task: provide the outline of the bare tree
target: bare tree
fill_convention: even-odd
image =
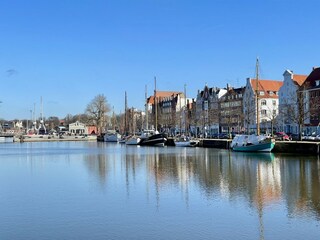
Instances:
[[[46,121],[47,126],[48,124],[49,129],[55,129],[58,125],[59,127],[60,122],[59,118],[55,116],[51,116],[47,118]]]
[[[86,112],[90,120],[97,128],[99,134],[101,134],[105,127],[107,122],[107,113],[110,112],[110,107],[105,96],[103,94],[99,94],[87,105]]]

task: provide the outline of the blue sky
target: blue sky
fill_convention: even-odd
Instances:
[[[152,95],[154,88],[154,77],[157,76],[157,90],[183,91],[186,83],[188,97],[196,97],[197,91],[203,89],[206,83],[210,86],[226,87],[227,83],[235,87],[245,86],[247,77],[254,77],[256,56],[260,58],[262,79],[283,80],[283,73],[287,68],[298,74],[309,74],[314,66],[319,66],[320,47],[319,15],[320,1],[258,0],[253,1],[245,0],[193,0],[86,0],[53,1],[33,0],[1,0],[0,5],[0,79],[1,83],[0,100],[0,117],[8,120],[30,118],[30,112],[36,105],[36,116],[40,115],[40,100],[42,95],[44,117],[55,116],[62,118],[69,114],[75,115],[84,112],[88,103],[98,94],[104,94],[116,113],[124,112],[125,90],[128,96],[128,105],[142,109],[145,101],[145,85],[148,90],[148,95]]]

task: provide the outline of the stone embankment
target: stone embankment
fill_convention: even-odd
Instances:
[[[97,136],[93,135],[79,136],[67,136],[69,135],[64,136],[44,135],[22,135],[18,136],[15,136],[14,138],[14,142],[46,142],[65,141],[97,141]]]
[[[271,152],[280,153],[310,154],[315,155],[315,154],[319,155],[320,153],[320,142],[297,141],[296,141],[277,141],[274,148]],[[202,147],[213,148],[230,149],[231,140],[229,139],[201,139],[198,146]]]

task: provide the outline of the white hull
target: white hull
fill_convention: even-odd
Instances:
[[[6,143],[13,142],[13,137],[10,137],[0,136],[0,143]]]
[[[198,141],[188,140],[186,141],[175,141],[175,146],[180,147],[193,147],[197,145],[198,143]]]
[[[138,145],[140,143],[141,139],[142,138],[136,137],[132,137],[128,139],[127,139],[125,143],[127,144],[125,145]]]
[[[256,136],[258,135],[236,135],[232,142],[230,146],[233,151],[246,152],[271,152],[274,147],[275,143],[274,139],[271,138],[267,136],[262,135]]]
[[[104,141],[107,142],[117,142],[121,139],[121,135],[117,133],[113,134],[108,134],[104,135]]]

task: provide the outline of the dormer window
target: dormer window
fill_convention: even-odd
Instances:
[[[264,95],[264,91],[260,91],[259,94],[260,95]]]
[[[273,96],[274,92],[272,91],[270,91],[269,94],[271,96]]]

